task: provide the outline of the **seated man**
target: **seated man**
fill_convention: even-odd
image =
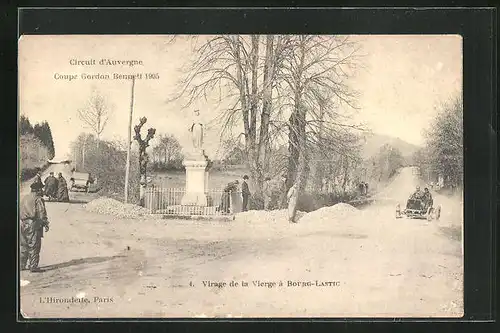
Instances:
[[[423,193],[420,189],[420,186],[418,186],[417,185],[416,190],[411,196],[410,199],[414,200],[418,200],[422,199],[423,195]]]
[[[422,199],[424,204],[425,209],[429,209],[428,208],[433,206],[433,199],[431,194],[428,188],[426,188],[425,187],[424,192]]]
[[[417,185],[416,190],[410,197],[407,203],[407,208],[410,209],[421,209],[423,208],[421,204],[422,203],[423,193],[420,189],[420,186],[418,186]]]

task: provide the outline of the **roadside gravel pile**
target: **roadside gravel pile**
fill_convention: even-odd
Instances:
[[[112,198],[102,197],[97,199],[93,200],[85,205],[85,209],[88,211],[101,214],[112,215],[119,218],[130,218],[141,217],[149,213],[148,209],[136,205],[130,204],[125,204]]]
[[[287,210],[273,210],[271,211],[257,210],[250,211],[239,213],[235,215],[235,221],[247,223],[252,224],[275,224],[277,223],[282,224],[289,223]],[[304,212],[298,211],[296,217],[297,221],[306,214]]]
[[[348,204],[344,203],[339,203],[332,206],[324,207],[306,214],[303,217],[299,222],[302,223],[317,223],[332,222],[343,219],[356,216],[358,214],[359,210],[352,206]]]

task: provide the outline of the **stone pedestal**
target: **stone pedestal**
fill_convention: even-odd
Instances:
[[[186,170],[186,185],[185,189],[186,191],[181,201],[181,205],[186,206],[200,206],[204,207],[207,206],[207,196],[206,196],[208,185],[208,172],[207,167],[209,163],[208,157],[203,154],[196,154],[188,157],[183,163]]]

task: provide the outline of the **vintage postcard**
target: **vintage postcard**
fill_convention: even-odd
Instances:
[[[463,317],[463,163],[462,38],[457,35],[38,35],[19,38],[19,305],[23,318],[224,318]]]

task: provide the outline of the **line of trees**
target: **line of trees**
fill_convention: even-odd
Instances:
[[[82,133],[72,142],[70,147],[73,161],[76,171],[89,172],[98,181],[98,185],[103,194],[118,199],[123,199],[125,183],[126,147],[126,142],[116,141],[110,141],[99,139],[93,134],[86,133]],[[139,198],[139,154],[137,145],[132,145],[131,155],[129,193],[130,202],[138,202]]]
[[[423,177],[427,175],[428,181],[437,181],[441,176],[446,187],[456,188],[463,186],[463,101],[460,93],[456,96],[452,97],[440,105],[437,110],[437,113],[430,126],[425,132],[426,144],[422,150],[416,152],[413,158],[415,162],[421,169]]]
[[[152,171],[180,170],[183,168],[182,163],[183,162],[182,147],[176,137],[172,135],[161,134],[156,140],[157,143],[153,146],[151,155],[152,157]]]
[[[400,150],[396,148],[389,144],[384,144],[379,150],[377,154],[368,160],[368,166],[369,178],[380,182],[384,182],[390,179],[396,172],[399,168],[406,166],[407,163]]]
[[[55,155],[55,151],[53,139],[51,130],[50,126],[46,120],[33,126],[29,120],[28,116],[22,115],[20,117],[19,129],[19,133],[21,137],[23,136],[27,137],[32,136],[41,143],[41,145],[47,149],[47,159],[53,159]]]
[[[283,145],[288,147],[287,162],[284,171],[287,175],[287,190],[296,182],[300,193],[304,189],[311,164],[318,156],[331,158],[332,154],[354,161],[358,160],[356,131],[362,129],[351,124],[347,110],[356,110],[357,93],[346,82],[355,72],[360,63],[359,46],[345,36],[277,35],[220,35],[211,37],[193,37],[194,59],[189,64],[180,83],[181,91],[173,98],[185,100],[184,107],[189,107],[197,100],[218,94],[219,100],[230,103],[230,107],[223,110],[215,120],[222,126],[221,137],[228,137],[244,137],[244,157],[258,196],[261,192],[264,179],[270,167],[269,163],[274,159],[273,153]],[[235,128],[243,128],[243,133],[234,133]]]
[[[19,133],[20,165],[21,179],[26,180],[34,176],[37,168],[42,168],[47,165],[47,161],[53,159],[55,155],[55,149],[51,130],[48,122],[44,121],[33,126],[26,115],[21,115],[19,121]]]

